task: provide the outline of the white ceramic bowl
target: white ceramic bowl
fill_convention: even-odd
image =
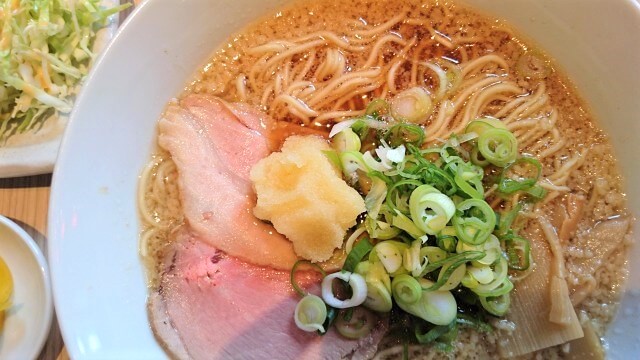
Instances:
[[[65,136],[54,176],[49,224],[49,254],[53,278],[54,298],[67,349],[73,359],[154,359],[164,357],[150,330],[145,309],[147,290],[138,252],[139,223],[135,202],[139,172],[148,160],[155,133],[155,124],[167,101],[179,93],[192,75],[224,39],[258,16],[286,2],[282,0],[183,0],[150,0],[138,8],[97,63],[76,105]],[[632,164],[622,169],[627,179],[630,207],[640,215],[640,171],[636,159],[640,152],[640,141],[631,141],[640,131],[640,111],[637,104],[640,75],[636,68],[640,62],[640,10],[638,4],[632,0],[592,1],[522,0],[518,1],[468,0],[471,5],[510,22],[548,51],[564,68],[580,89],[614,142],[621,164]],[[624,358],[638,353],[636,331],[640,326],[637,316],[619,316],[607,337],[613,358]],[[620,313],[625,314],[633,309],[635,299],[630,295],[640,291],[640,265],[633,262],[630,281]],[[632,248],[631,259],[640,257],[640,248]]]
[[[0,359],[12,360],[35,359],[47,338],[51,324],[53,312],[52,294],[48,269],[46,261],[38,246],[34,241],[21,227],[4,216],[0,216],[0,255],[8,266],[12,274],[14,286],[13,303],[11,307],[5,311],[5,319],[4,328],[0,335]]]

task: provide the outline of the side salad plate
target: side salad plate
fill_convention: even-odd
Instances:
[[[0,90],[0,178],[33,175],[51,172],[55,163],[60,142],[75,98],[87,73],[99,54],[104,50],[118,27],[117,13],[129,5],[120,5],[119,0],[88,0],[74,11],[67,11],[75,2],[50,1],[48,7],[38,6],[29,2],[6,2],[0,8],[5,15],[0,20],[3,41],[0,47],[0,79],[2,83]]]

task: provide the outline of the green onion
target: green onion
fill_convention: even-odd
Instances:
[[[364,306],[374,311],[381,312],[387,312],[391,311],[393,305],[390,291],[386,287],[382,282],[378,281],[367,281],[367,297],[363,305]]]
[[[488,129],[478,138],[478,148],[483,157],[492,164],[500,167],[504,167],[516,160],[518,152],[518,145],[515,136],[510,131],[503,129],[494,128]]]
[[[489,161],[485,159],[479,151],[478,147],[474,146],[472,150],[470,155],[470,159],[472,163],[478,166],[485,167],[489,165]]]
[[[329,134],[329,138],[331,138],[346,128],[350,127],[361,139],[361,140],[366,137],[370,134],[370,129],[377,129],[379,130],[386,129],[390,126],[386,122],[380,121],[376,118],[369,115],[339,122],[333,126]]]
[[[391,126],[387,122],[378,120],[380,119],[368,115],[356,119],[350,126],[353,130],[360,138],[362,144],[365,144],[371,140],[375,139],[377,134],[377,130],[382,130],[387,129]],[[334,128],[339,125],[342,123],[338,123],[334,127]],[[333,133],[333,127],[332,130]]]
[[[494,279],[494,274],[490,266],[486,265],[476,266],[472,265],[467,267],[467,272],[478,284],[471,286],[466,286],[472,289],[477,287],[480,284],[487,284],[491,283]]]
[[[329,161],[334,165],[336,169],[341,170],[342,168],[342,164],[339,156],[337,152],[333,150],[323,150],[322,152]]]
[[[476,178],[466,181],[459,175],[455,175],[454,180],[456,184],[462,193],[467,196],[476,199],[484,199],[484,191],[482,183],[480,179]]]
[[[468,289],[470,290],[475,288],[481,284],[473,277],[469,271],[463,276],[461,282],[463,289]],[[459,292],[459,295],[464,295],[463,300],[468,303],[475,304],[478,296],[471,291],[467,292]]]
[[[410,196],[409,205],[412,220],[417,227],[422,231],[430,235],[434,235],[443,229],[454,215],[456,208],[452,200],[447,196],[441,193],[436,189],[429,185],[421,185],[412,192]]]
[[[426,268],[428,260],[425,256],[420,257],[420,252],[422,243],[422,239],[417,239],[412,242],[410,247],[404,251],[403,264],[404,268],[411,273],[415,277],[419,276],[423,269]]]
[[[479,136],[483,134],[487,130],[495,128],[502,129],[507,129],[506,125],[501,121],[494,118],[485,117],[470,122],[465,128],[464,132],[467,133],[471,133],[471,132],[475,133]]]
[[[461,241],[457,244],[456,248],[456,252],[460,254],[469,251],[477,251],[484,252],[485,256],[480,259],[474,261],[482,265],[491,265],[502,255],[502,251],[499,239],[494,235],[490,234],[486,241],[480,244],[475,245],[466,243]]]
[[[449,262],[453,262],[461,264],[466,262],[475,260],[480,259],[486,255],[482,252],[478,251],[467,251],[467,252],[450,256],[438,261],[430,261],[428,265],[421,275],[427,274],[443,266]],[[445,252],[440,249],[436,247],[428,247],[435,252]],[[457,266],[455,266],[448,269],[452,272]],[[429,256],[429,254],[426,255]]]
[[[531,189],[536,183],[542,174],[542,167],[540,163],[537,159],[530,157],[521,157],[503,169],[499,178],[498,191],[499,191],[505,194],[511,194],[518,191]],[[510,172],[515,172],[516,170],[527,173],[522,177],[515,179],[510,176]]]
[[[294,320],[298,328],[304,331],[310,332],[317,331],[324,333],[327,331],[323,325],[327,317],[327,307],[321,298],[312,294],[308,294],[301,299],[295,307],[294,316]]]
[[[369,216],[374,219],[377,219],[380,211],[381,206],[385,199],[387,194],[387,185],[381,178],[377,177],[372,177],[372,185],[370,190],[365,198],[365,207]]]
[[[347,179],[353,180],[356,174],[356,171],[359,170],[366,172],[368,172],[370,169],[366,164],[363,158],[363,154],[357,151],[346,151],[339,154],[342,167],[343,173]]]
[[[496,221],[496,217],[494,211],[485,201],[476,199],[468,199],[457,205],[457,214],[453,216],[452,221],[459,239],[469,244],[476,245],[484,242],[494,230]]]
[[[439,153],[442,159],[445,163],[449,163],[461,159],[459,150],[460,150],[459,144],[456,137],[453,134],[450,139],[441,147]]]
[[[472,251],[471,251],[455,255],[435,263],[428,264],[428,265],[423,273],[426,274],[438,268],[442,267],[438,275],[438,281],[432,284],[428,287],[423,287],[423,290],[428,291],[438,290],[448,283],[453,274],[457,271],[458,268],[466,264],[467,262],[479,259],[485,256],[484,252]],[[462,278],[464,271],[462,273],[458,272],[452,281],[459,283]]]
[[[521,209],[522,209],[522,206],[519,202],[514,208],[507,212],[502,214],[500,217],[500,221],[498,221],[498,227],[495,234],[502,238],[507,237],[510,232],[512,232],[511,228]]]
[[[328,306],[327,307],[327,316],[324,323],[323,324],[324,329],[329,329],[334,322],[334,321],[338,314],[338,310],[332,307]],[[322,333],[323,332],[318,332],[320,336],[326,334],[326,332]]]
[[[448,325],[456,318],[457,306],[454,296],[448,291],[429,291],[423,290],[420,299],[414,303],[407,303],[398,298],[395,299],[399,307],[405,311],[433,324],[438,325]],[[431,287],[434,283],[424,279],[419,279],[420,284],[423,289]]]
[[[395,147],[402,145],[410,144],[419,147],[424,143],[425,134],[424,130],[420,127],[412,124],[401,123],[393,126],[386,132],[384,136],[384,140],[388,142],[390,146]]]
[[[348,255],[353,249],[353,246],[358,238],[366,231],[367,231],[365,227],[361,225],[360,225],[353,231],[347,239],[345,243],[345,251]]]
[[[373,247],[370,242],[367,238],[363,238],[355,245],[349,253],[346,259],[342,269],[349,272],[354,272],[356,267],[362,260],[371,250]]]
[[[350,128],[345,128],[332,138],[332,145],[335,150],[339,152],[350,151],[360,151],[361,146],[361,142],[359,136]]]
[[[362,154],[362,158],[367,168],[374,171],[383,172],[388,171],[392,169],[392,164],[386,163],[382,159],[379,161],[374,158],[371,151],[367,151]]]
[[[420,249],[420,256],[422,257],[427,256],[429,264],[438,264],[443,260],[447,258],[447,252],[437,247],[427,246]],[[439,266],[430,269],[430,271],[436,270]],[[425,268],[421,274],[426,274],[427,272]]]
[[[380,116],[389,114],[390,110],[390,106],[389,106],[388,102],[383,99],[373,99],[368,105],[364,113],[369,116],[379,117]]]
[[[421,287],[419,283],[416,279],[409,275],[403,274],[393,278],[391,285],[394,298],[407,304],[412,304],[418,301],[422,295],[422,291]]]
[[[446,226],[446,227],[442,229],[440,233],[438,234],[439,238],[441,235],[442,237],[447,236],[456,236],[456,231],[454,227],[452,226]],[[449,252],[453,252],[455,250],[453,250]]]
[[[415,180],[419,184],[415,186],[418,186],[423,183],[417,180],[421,180],[421,175],[419,174],[419,170],[421,166],[420,161],[413,154],[405,156],[403,160],[396,164],[396,168],[386,173],[392,176],[398,176],[398,178]]]
[[[337,317],[335,322],[336,330],[343,336],[349,339],[359,339],[369,334],[377,322],[376,316],[368,310],[362,307],[356,307],[354,308],[348,310],[350,311],[341,310]]]
[[[439,248],[447,252],[454,252],[456,248],[457,242],[458,242],[456,237],[452,235],[443,235],[437,237],[436,242]]]
[[[500,256],[497,262],[492,266],[494,267],[493,274],[493,281],[487,284],[480,284],[470,289],[479,296],[497,296],[508,291],[513,288],[513,284],[508,280],[508,264],[506,259],[502,256]]]
[[[418,228],[412,220],[400,212],[401,211],[396,210],[396,214],[393,218],[392,225],[405,231],[415,239],[419,238],[425,234],[422,230]]]
[[[493,327],[487,323],[477,318],[464,314],[458,313],[456,321],[459,325],[463,325],[474,329],[477,331],[482,332],[489,333],[493,331]]]
[[[422,149],[425,133],[421,126],[401,121],[421,121],[405,117],[393,119],[400,110],[407,110],[406,104],[414,105],[421,95],[430,96],[423,89],[415,88],[399,95],[391,102],[390,115],[384,113],[388,105],[384,100],[372,103],[363,117],[344,121],[332,129],[334,145],[338,150],[333,157],[338,158],[344,174],[365,198],[366,217],[347,241],[348,254],[342,272],[325,277],[323,281],[323,296],[330,312],[334,307],[345,308],[361,305],[373,311],[392,312],[394,301],[404,312],[431,324],[434,328],[421,329],[411,339],[432,342],[437,349],[451,349],[460,323],[486,332],[491,328],[478,317],[462,317],[457,321],[457,299],[474,306],[482,306],[487,313],[498,314],[507,312],[513,284],[509,278],[509,269],[525,269],[529,267],[530,247],[527,241],[515,235],[513,224],[521,205],[508,212],[497,214],[485,200],[483,179],[486,173],[500,173],[496,183],[499,196],[506,196],[522,190],[530,198],[543,195],[543,189],[536,184],[541,175],[541,165],[536,159],[525,157],[518,158],[517,142],[514,136],[499,119],[482,118],[472,121],[461,135],[452,135],[442,146]],[[352,282],[352,298],[345,300],[336,299],[330,284],[333,277]],[[350,322],[350,312],[341,312],[342,320]],[[366,231],[369,235],[354,246],[355,241]],[[485,169],[490,164],[504,169]],[[407,102],[398,107],[400,101]]]
[[[465,262],[457,263],[451,262],[451,263],[444,264],[439,273],[437,283],[443,282],[442,286],[439,287],[438,290],[451,290],[457,287],[460,283],[463,277],[466,273],[466,269],[467,267]]]
[[[513,283],[505,276],[500,284],[500,285],[492,290],[487,291],[481,290],[479,288],[492,285],[491,284],[487,285],[480,285],[472,290],[480,297],[497,297],[502,295],[507,294],[514,288]]]
[[[466,163],[460,159],[456,163],[456,167],[455,171],[457,176],[459,176],[462,180],[466,181],[475,180],[482,180],[484,175],[484,171],[481,167],[468,163]],[[481,186],[480,188],[476,189],[477,191],[482,192],[483,190]]]
[[[494,266],[494,279],[491,283],[483,285],[479,285],[471,290],[479,296],[488,297],[495,297],[507,293],[513,289],[513,285],[508,277],[508,264],[506,259],[501,256]]]
[[[403,260],[402,254],[404,249],[409,248],[405,246],[397,246],[400,245],[396,242],[390,241],[384,241],[377,244],[373,249],[373,251],[388,273],[394,273],[399,270],[402,266]]]
[[[461,69],[458,64],[449,61],[437,62],[439,63],[426,62],[424,65],[434,71],[438,78],[438,87],[435,94],[435,99],[439,101],[445,99],[455,92],[460,85],[463,78]],[[442,69],[446,67],[446,71]]]
[[[454,181],[453,176],[433,163],[424,158],[423,156],[435,152],[437,149],[431,149],[421,150],[411,144],[407,144],[407,149],[411,155],[406,157],[405,161],[398,165],[398,169],[404,170],[400,174],[404,177],[408,177],[421,180],[417,186],[424,184],[429,184],[448,196],[452,196],[457,191],[457,187]]]
[[[369,233],[372,238],[380,240],[387,240],[395,238],[401,234],[402,230],[392,225],[388,222],[378,220],[378,221],[373,220],[370,216],[365,219],[365,224]]]
[[[322,274],[322,278],[327,277],[325,271],[318,265],[311,262],[307,260],[298,260],[293,266],[290,273],[290,281],[294,290],[301,296],[305,296],[305,292],[299,287],[295,279],[295,275],[298,269],[298,267],[304,264],[311,266],[315,270]]]
[[[536,200],[540,200],[544,198],[546,196],[547,192],[545,189],[538,185],[537,185],[532,188],[526,191],[526,194],[530,196]]]
[[[394,212],[397,211],[408,214],[409,210],[408,197],[404,203],[398,203],[398,200],[402,200],[401,198],[401,194],[407,192],[410,188],[415,188],[422,185],[421,181],[409,179],[411,180],[401,180],[388,187],[386,198],[386,203],[390,210]]]
[[[370,122],[374,121],[377,123],[384,124],[383,128],[388,126],[381,121],[375,120],[376,118],[369,116],[353,119],[353,123],[349,125],[356,134],[358,134],[362,141],[369,133],[369,131],[372,126],[370,126]],[[344,122],[344,121],[337,124],[332,128],[332,133],[336,127]],[[331,132],[330,135],[331,138]]]
[[[393,118],[400,121],[404,121],[412,123],[422,123],[426,121],[432,110],[432,102],[428,92],[424,89],[419,87],[414,87],[397,94],[391,101],[391,114]]]
[[[435,166],[435,165],[430,164],[426,166],[422,172],[422,179],[426,184],[430,184],[441,192],[447,195],[447,196],[451,196],[457,192],[458,188],[455,182],[453,177],[445,171]]]
[[[434,342],[445,335],[453,330],[456,326],[456,319],[449,324],[430,327],[429,330],[425,332],[423,328],[424,328],[426,324],[418,324],[414,329],[414,333],[416,338],[420,344],[428,344]]]
[[[516,236],[512,238],[505,240],[506,253],[508,258],[508,264],[509,268],[516,270],[523,271],[528,269],[530,265],[530,244],[528,240],[521,237]]]
[[[434,344],[436,348],[440,351],[446,352],[450,352],[454,350],[453,343],[458,335],[458,331],[457,320],[452,321],[453,324],[447,332],[441,335],[438,339]]]
[[[485,310],[494,315],[499,317],[504,316],[507,312],[509,308],[510,304],[510,294],[504,294],[497,297],[479,297],[482,306]]]
[[[391,292],[391,282],[389,274],[386,271],[381,263],[377,261],[376,262],[368,261],[361,261],[356,267],[355,272],[363,276],[367,284],[379,282],[386,288],[389,293]]]
[[[322,297],[326,304],[332,307],[340,309],[348,308],[357,306],[361,304],[365,301],[367,293],[367,288],[365,280],[360,274],[343,271],[324,276],[322,283]],[[351,298],[344,300],[338,299],[333,292],[333,279],[339,279],[349,284],[352,294]]]

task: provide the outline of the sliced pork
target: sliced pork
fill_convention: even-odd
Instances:
[[[370,335],[358,340],[348,340],[337,334],[333,329],[323,336],[298,330],[293,320],[293,312],[299,297],[290,286],[289,273],[251,265],[227,255],[197,238],[185,228],[178,232],[176,240],[166,252],[160,290],[150,296],[149,309],[155,334],[166,348],[174,357],[200,359],[314,359],[368,358],[376,351],[377,345],[387,329],[381,319]],[[308,287],[321,281],[315,273],[308,273],[298,280],[301,284]]]
[[[269,154],[278,144],[270,143],[271,119],[247,106],[238,104],[228,104],[214,97],[191,94],[184,99],[169,106],[159,125],[159,145],[170,152],[178,170],[178,183],[186,224],[176,232],[174,241],[165,249],[163,267],[159,289],[149,295],[148,309],[152,327],[158,340],[173,357],[184,359],[310,359],[370,358],[374,353],[386,330],[386,325],[382,319],[369,336],[358,340],[345,339],[332,330],[324,336],[304,332],[296,327],[292,316],[299,297],[291,288],[289,270],[297,259],[290,242],[275,231],[273,227],[256,219],[251,212],[256,202],[249,178],[249,171],[256,162]],[[308,273],[300,280],[310,286],[321,282],[316,273]]]
[[[265,115],[245,105],[228,104],[215,97],[200,95],[189,95],[178,103],[170,104],[159,124],[159,145],[170,152],[179,172],[178,182],[184,214],[191,229],[203,240],[228,254],[258,265],[270,266],[279,269],[290,269],[297,259],[290,241],[275,231],[271,225],[264,223],[253,216],[252,211],[256,201],[249,178],[249,171],[256,162],[270,154],[270,143],[267,134],[273,126],[272,121]]]

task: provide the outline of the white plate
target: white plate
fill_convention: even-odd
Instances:
[[[48,270],[45,259],[36,243],[20,226],[5,217],[0,216],[0,255],[7,264],[12,274],[14,284],[13,305],[5,311],[5,319],[4,328],[0,335],[0,359],[13,360],[34,359],[39,353],[48,335],[53,313],[52,295]]]
[[[155,134],[155,124],[167,101],[180,92],[192,75],[221,41],[255,17],[283,2],[279,0],[184,0],[154,0],[141,5],[121,29],[103,57],[96,65],[77,103],[65,136],[54,176],[51,200],[49,247],[55,302],[66,346],[73,359],[153,359],[165,357],[149,329],[145,307],[147,293],[143,269],[138,254],[139,222],[135,203],[138,175],[148,159]],[[635,159],[640,153],[640,142],[628,140],[640,133],[640,113],[637,103],[640,74],[636,68],[639,63],[640,11],[637,4],[629,0],[612,2],[582,1],[577,12],[575,1],[529,0],[507,2],[476,0],[468,2],[508,20],[537,41],[559,61],[576,82],[612,137],[622,164],[632,164],[625,168],[631,208],[640,215],[640,170]],[[637,316],[620,316],[608,337],[614,357],[638,353],[636,332],[626,330],[640,328]],[[629,289],[640,289],[640,263],[632,264]],[[640,247],[632,249],[631,259],[640,257]],[[634,306],[625,300],[623,314]]]
[[[52,172],[57,156],[63,133],[68,119],[68,115],[63,115],[59,117],[51,118],[47,120],[43,128],[39,132],[21,134],[13,137],[7,145],[0,146],[0,178],[34,175]],[[92,51],[99,54],[113,37],[118,27],[118,14],[110,17],[106,27],[98,31]],[[102,6],[111,7],[121,4],[119,0],[102,0]]]

